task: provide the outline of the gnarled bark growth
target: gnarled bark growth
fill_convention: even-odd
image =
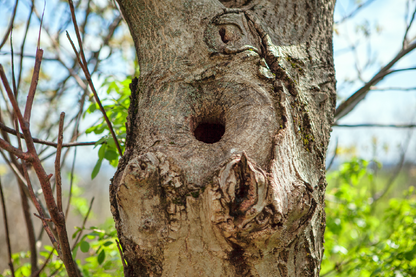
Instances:
[[[323,252],[325,172],[324,162],[335,105],[335,85],[332,52],[332,26],[333,0],[233,1],[203,0],[118,0],[135,42],[141,70],[141,77],[133,82],[128,122],[127,148],[110,188],[112,209],[127,265],[126,274],[134,276],[318,276]]]

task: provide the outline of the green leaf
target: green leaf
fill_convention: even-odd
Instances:
[[[112,136],[110,136],[106,141],[109,146],[113,148],[116,148],[116,145],[114,140]]]
[[[105,153],[105,159],[109,160],[109,161],[118,159],[119,155],[118,157],[118,153],[111,149],[112,150],[107,150]]]
[[[81,251],[85,253],[89,251],[90,245],[88,242],[84,241],[82,241],[80,245],[80,247]]]
[[[102,245],[106,247],[113,244],[113,242],[112,241],[108,241],[104,243],[104,244]]]
[[[28,265],[24,265],[26,266],[21,267],[21,271],[24,277],[25,276],[29,276],[31,275],[31,271]]]
[[[99,159],[102,159],[100,160],[104,159],[105,153],[108,147],[108,145],[107,144],[103,144],[100,148],[98,152],[98,155]]]
[[[94,167],[94,168],[91,174],[91,179],[94,179],[97,175],[98,174],[101,167],[102,161],[102,159],[99,159]]]
[[[105,253],[104,249],[102,249],[97,258],[97,262],[101,265],[103,262],[105,258]]]

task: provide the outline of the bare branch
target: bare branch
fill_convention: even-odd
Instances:
[[[343,117],[349,113],[361,100],[365,98],[371,87],[375,85],[379,82],[386,76],[392,73],[407,70],[413,70],[414,68],[403,69],[395,70],[390,70],[391,67],[404,56],[409,53],[416,48],[416,42],[414,42],[407,47],[408,48],[403,49],[386,65],[376,74],[373,77],[370,81],[369,81],[362,87],[354,93],[346,100],[337,107],[335,114],[335,122],[336,122]]]
[[[332,166],[335,159],[337,155],[338,147],[338,136],[336,139],[336,142],[333,156],[332,157],[329,164],[326,169],[326,171],[329,171]]]
[[[403,39],[403,43],[402,45],[403,49],[406,48],[409,41],[407,37],[409,30],[411,27],[415,18],[416,12],[416,7],[415,10],[414,10],[411,18],[410,21],[407,25],[405,33]]]
[[[84,218],[83,223],[81,229],[76,238],[75,241],[74,241],[71,249],[74,249],[80,238],[85,227],[85,225],[86,223],[92,208],[93,203],[95,198],[93,196],[90,202],[89,208],[85,217]]]
[[[21,83],[21,81],[23,67],[24,49],[30,25],[31,19],[33,13],[34,5],[34,0],[32,0],[32,3],[30,11],[28,18],[26,22],[25,33],[23,37],[23,39],[20,50],[20,55],[19,71],[17,83],[17,89],[18,91]]]
[[[367,1],[360,4],[355,8],[352,12],[345,16],[341,19],[338,21],[334,23],[336,24],[340,24],[344,22],[346,20],[354,16],[363,8],[368,5],[375,1],[376,0],[367,0]]]
[[[30,116],[34,99],[35,94],[38,82],[40,70],[40,67],[42,59],[43,54],[43,50],[38,48],[36,52],[36,58],[31,83],[28,94],[26,104],[24,115],[24,119],[29,123],[30,123]]]
[[[65,113],[61,113],[60,118],[59,124],[58,143],[56,154],[55,165],[55,179],[57,188],[56,193],[57,202],[58,210],[62,213],[62,190],[61,169],[61,165],[60,167],[61,157],[62,144],[63,136],[63,129]]]
[[[35,216],[40,219],[47,222],[52,222],[52,219],[43,217],[35,213],[34,214]]]
[[[67,218],[68,218],[69,210],[72,197],[72,191],[74,176],[75,163],[76,159],[77,152],[77,148],[75,148],[74,152],[74,156],[73,158],[71,170],[70,177],[70,182],[69,193],[67,205],[65,213],[66,217]]]
[[[80,34],[77,23],[75,13],[73,2],[72,0],[67,0],[70,6],[72,18],[74,25],[75,31],[77,36],[78,44],[80,48],[80,53],[79,55],[67,31],[67,36],[73,48],[81,67],[83,70],[90,87],[93,93],[95,99],[104,117],[117,148],[120,156],[123,154],[118,141],[115,133],[103,107],[94,86],[92,82],[90,74],[88,70],[87,63],[84,53],[81,39]],[[78,57],[81,56],[81,59]],[[82,58],[82,63],[81,61]]]
[[[3,39],[3,40],[0,45],[0,49],[2,48],[8,39],[9,35],[12,30],[14,23],[14,21],[17,9],[18,3],[19,0],[16,0],[15,6],[14,8],[12,17],[10,21],[9,26],[7,30]]]
[[[36,55],[26,54],[22,52],[14,52],[13,54],[16,56],[20,56],[25,58],[29,58],[36,59]],[[43,57],[42,60],[45,61],[50,61],[61,62],[57,59],[59,58],[46,57]],[[0,55],[11,55],[11,52],[7,51],[0,51]]]
[[[416,126],[416,124],[334,124],[333,127],[355,128],[366,127],[373,127],[392,128],[415,128]]]
[[[404,87],[379,87],[373,86],[369,88],[371,89],[369,90],[374,91],[392,91],[390,90],[397,91],[411,91],[416,90],[416,87],[402,88]]]
[[[53,249],[49,254],[47,258],[42,266],[38,271],[34,273],[34,277],[35,276],[41,275],[39,274],[45,269],[47,264],[49,263],[49,261],[53,255],[53,251],[54,253]]]
[[[97,143],[93,141],[94,142],[84,142],[66,143],[62,143],[62,147],[65,148],[77,146],[89,146],[94,145]],[[40,144],[51,146],[57,148],[58,144],[53,142],[48,141],[35,138],[33,138],[33,142]],[[6,126],[2,123],[0,121],[0,129],[6,131],[6,132],[17,136],[18,132],[17,132],[13,129]],[[20,136],[23,136],[23,134],[19,132]]]
[[[4,197],[2,183],[0,178],[0,192],[2,205],[3,211],[3,220],[5,228],[6,238],[7,247],[8,251],[8,264],[10,268],[11,272],[11,275],[14,277],[14,268],[13,266],[11,246],[9,232],[8,222],[6,208]]]
[[[31,154],[26,152],[21,151],[20,149],[16,148],[10,144],[6,141],[0,138],[0,148],[1,148],[13,154],[21,159],[31,162],[33,161],[33,158]]]
[[[392,186],[400,173],[404,164],[407,150],[412,136],[412,131],[414,130],[410,130],[407,139],[402,148],[400,160],[393,173],[388,180],[383,190],[375,197],[374,196],[374,201],[371,203],[374,204],[379,200],[385,196]]]

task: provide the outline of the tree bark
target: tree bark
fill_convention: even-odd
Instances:
[[[110,187],[111,207],[126,262],[125,276],[318,276],[323,252],[323,237],[325,226],[324,200],[325,186],[325,158],[335,106],[335,85],[332,48],[333,0],[223,0],[117,0],[134,40],[141,70],[140,78],[133,81],[130,109],[127,124],[127,147]]]

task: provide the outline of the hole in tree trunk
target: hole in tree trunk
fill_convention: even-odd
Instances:
[[[219,31],[220,37],[221,35],[221,39],[224,43],[228,43],[229,41],[229,40],[226,36],[226,30],[225,28],[221,28]]]
[[[197,124],[199,125],[194,129],[194,135],[196,139],[205,143],[212,144],[218,142],[222,137],[225,131],[225,126],[222,124],[218,122],[214,123],[210,123],[205,122]]]

